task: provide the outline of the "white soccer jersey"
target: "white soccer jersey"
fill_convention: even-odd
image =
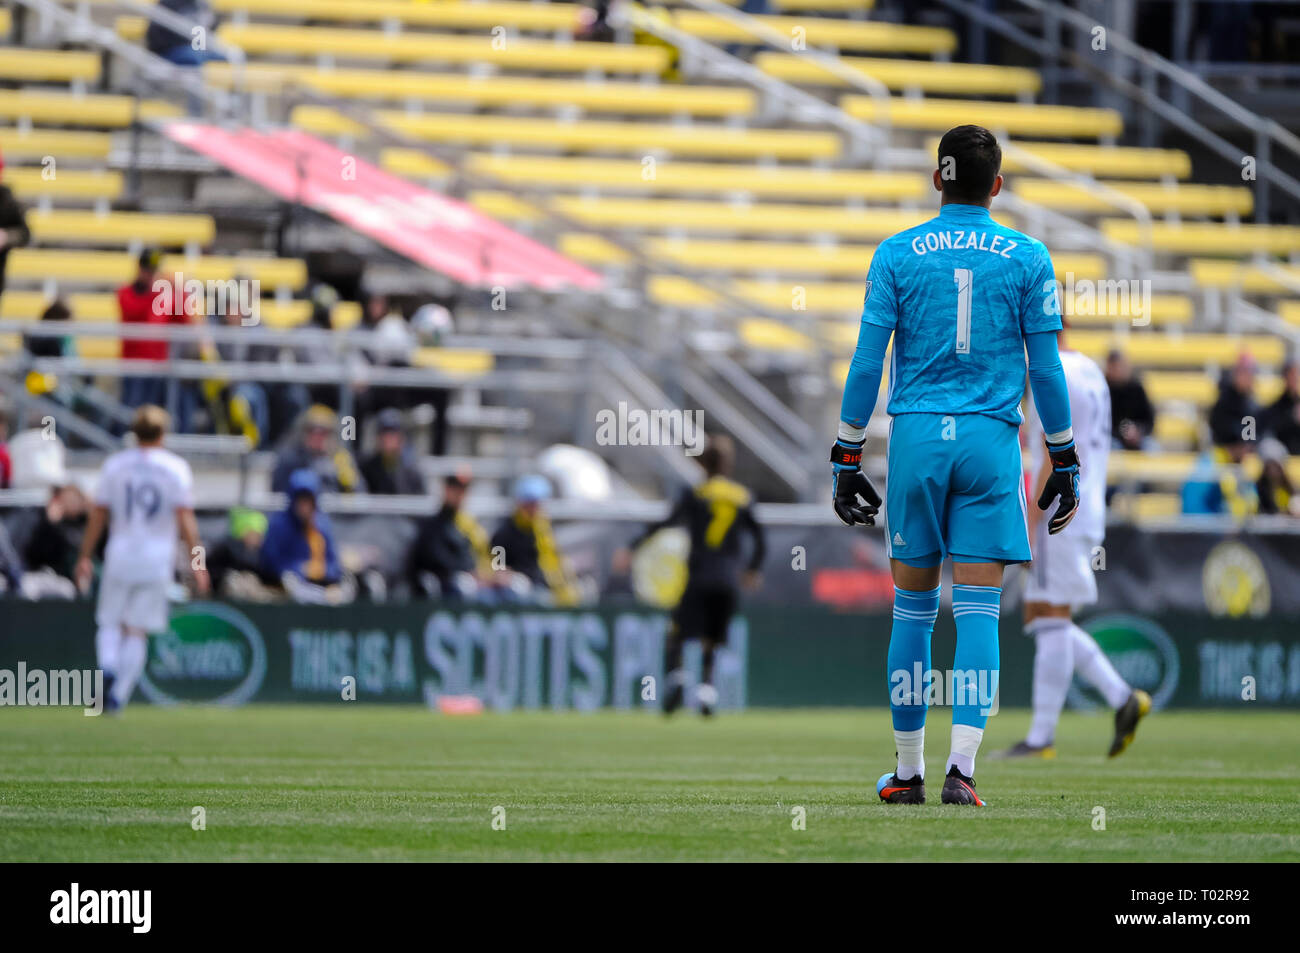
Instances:
[[[104,569],[104,575],[115,580],[135,582],[163,582],[172,580],[176,562],[177,509],[194,507],[191,466],[175,454],[161,447],[125,449],[110,456],[103,465],[96,490],[96,502],[109,508],[110,514]]]
[[[1068,526],[1054,539],[1076,537],[1092,545],[1100,545],[1105,536],[1105,508],[1106,476],[1111,440],[1111,408],[1108,384],[1102,371],[1094,361],[1077,351],[1061,350],[1060,357],[1066,379],[1070,404],[1072,429],[1080,460],[1080,510]],[[1026,415],[1026,426],[1030,433],[1030,446],[1033,450],[1033,473],[1036,480],[1045,453],[1042,426],[1030,395],[1029,401],[1031,412]]]

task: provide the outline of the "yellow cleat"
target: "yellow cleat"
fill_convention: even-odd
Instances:
[[[1152,709],[1152,700],[1147,692],[1135,689],[1124,704],[1115,713],[1115,735],[1108,756],[1113,758],[1122,753],[1133,742],[1138,724]]]

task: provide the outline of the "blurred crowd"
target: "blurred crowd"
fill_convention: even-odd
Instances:
[[[1291,358],[1281,367],[1282,392],[1270,403],[1262,407],[1255,397],[1258,372],[1257,361],[1245,351],[1221,374],[1217,396],[1206,419],[1197,426],[1201,447],[1196,466],[1182,488],[1182,512],[1189,514],[1227,513],[1238,516],[1255,514],[1300,516],[1300,501],[1288,473],[1288,460],[1300,452],[1300,363]],[[1105,367],[1111,401],[1113,447],[1122,450],[1158,450],[1155,410],[1144,385],[1121,350],[1110,352]]]
[[[240,506],[229,512],[223,528],[205,541],[204,561],[216,594],[238,600],[338,604],[358,598],[387,599],[394,580],[409,597],[479,602],[571,606],[594,599],[595,584],[574,572],[559,544],[545,509],[553,491],[551,481],[539,474],[527,474],[513,483],[511,512],[489,533],[465,507],[473,476],[466,470],[454,472],[442,479],[435,512],[414,521],[414,533],[379,540],[376,548],[386,557],[395,556],[385,548],[402,546],[398,572],[386,572],[361,551],[345,554],[330,517],[320,508],[323,493],[345,493],[367,487],[371,493],[425,493],[424,481],[405,448],[399,413],[391,408],[380,412],[374,451],[358,466],[327,424],[333,414],[326,407],[308,410],[300,439],[282,453],[275,473],[276,489],[284,494],[284,508],[268,514]],[[49,486],[48,497],[38,505],[12,510],[0,524],[0,590],[34,598],[75,598],[75,565],[91,502],[65,468],[59,441],[43,439],[39,431],[28,431],[15,437],[14,450],[21,455],[24,484]]]

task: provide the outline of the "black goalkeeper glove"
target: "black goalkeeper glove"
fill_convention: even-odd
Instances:
[[[874,517],[879,511],[881,498],[869,479],[860,470],[863,442],[855,444],[837,440],[831,451],[830,461],[833,465],[832,485],[834,510],[839,519],[847,525],[874,525]]]
[[[1047,451],[1052,464],[1052,471],[1038,501],[1038,507],[1046,512],[1054,499],[1060,497],[1060,502],[1048,523],[1048,533],[1053,535],[1062,531],[1078,511],[1080,466],[1074,442],[1062,445],[1047,444]]]

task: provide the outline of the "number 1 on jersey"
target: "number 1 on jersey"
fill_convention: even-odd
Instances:
[[[973,277],[971,269],[956,268],[953,273],[957,291],[957,309],[955,353],[960,354],[970,354],[971,293]]]

